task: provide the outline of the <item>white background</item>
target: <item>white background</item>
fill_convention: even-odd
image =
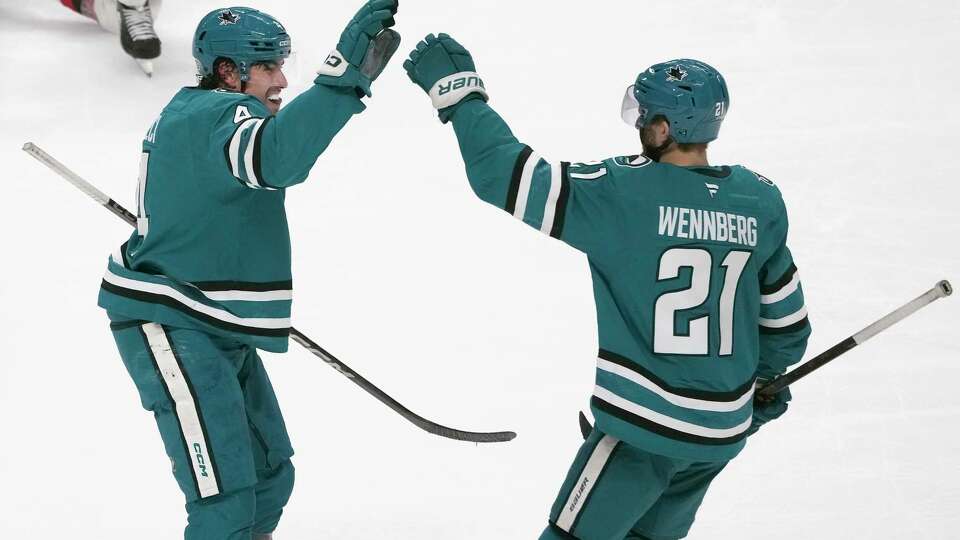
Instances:
[[[426,96],[406,78],[400,63],[419,38],[431,30],[452,33],[474,54],[495,106],[520,138],[549,158],[582,161],[638,152],[638,139],[618,118],[621,95],[640,70],[657,61],[686,56],[705,60],[725,73],[733,107],[709,156],[714,163],[742,163],[774,179],[784,191],[791,217],[791,245],[802,275],[814,331],[808,351],[818,353],[945,278],[960,282],[957,172],[960,4],[949,1],[590,2],[405,0],[397,17],[405,42],[379,81],[367,111],[349,124],[318,162],[307,183],[288,192],[297,291],[295,325],[410,408],[441,423],[473,430],[515,429],[520,437],[508,444],[479,446],[433,437],[416,429],[296,345],[287,355],[265,355],[297,452],[297,486],[276,538],[395,539],[535,539],[580,441],[575,415],[590,397],[597,344],[591,287],[585,257],[479,202],[469,190],[451,127],[439,124]],[[164,45],[153,79],[146,79],[111,35],[52,1],[0,0],[0,240],[0,538],[177,538],[186,518],[155,426],[123,368],[95,296],[108,253],[129,234],[127,226],[19,150],[31,140],[132,209],[141,137],[178,87],[194,83],[190,41],[195,23],[218,2],[167,0],[156,24]],[[797,385],[790,413],[758,435],[712,485],[690,539],[953,538],[960,536],[960,402],[957,333],[958,299],[939,301]],[[284,95],[289,102],[330,49],[359,2],[290,1],[254,3],[286,23],[299,53],[299,78]]]

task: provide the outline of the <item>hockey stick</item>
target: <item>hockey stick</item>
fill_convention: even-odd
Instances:
[[[447,427],[428,420],[414,413],[356,372],[295,328],[290,328],[290,337],[320,359],[416,426],[429,433],[447,438],[478,443],[499,442],[510,441],[516,437],[516,433],[511,431],[491,432],[470,432]],[[22,149],[62,177],[90,197],[132,226],[136,225],[136,216],[41,149],[32,143],[26,142]]]
[[[952,285],[946,280],[942,280],[932,288],[916,298],[830,348],[785,374],[774,379],[756,391],[759,396],[771,396],[804,377],[898,322],[911,315],[923,307],[941,298],[949,296],[953,293]],[[584,439],[588,437],[592,427],[582,410],[579,414],[579,426]]]
[[[774,379],[758,390],[758,394],[762,396],[771,396],[786,387],[809,374],[853,348],[859,345],[898,322],[938,299],[951,295],[953,291],[952,285],[946,280],[942,280],[932,288],[913,300],[890,313],[858,332],[787,373]]]

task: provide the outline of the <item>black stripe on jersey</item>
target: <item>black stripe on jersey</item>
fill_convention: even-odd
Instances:
[[[167,331],[166,327],[161,324],[161,328],[167,340],[171,347],[171,351],[178,365],[183,376],[184,381],[188,388],[194,403],[201,429],[203,438],[207,448],[207,456],[209,459],[218,493],[222,492],[220,476],[218,468],[216,464],[215,453],[203,416],[203,410],[200,406],[197,393],[186,368],[184,366],[179,353],[172,337]],[[187,454],[188,458],[193,454]],[[192,457],[190,460],[192,465]]]
[[[521,150],[515,163],[508,190],[507,199],[504,208],[507,212],[513,214],[515,209],[522,175],[524,167],[529,158],[532,153],[532,148],[528,146],[524,145],[523,149]]]
[[[132,268],[128,258],[127,253],[127,249],[128,241],[124,242],[120,248],[120,252],[122,259],[122,263],[125,268]]]
[[[233,176],[232,171],[232,164],[229,153],[229,147],[234,135],[239,127],[239,125],[228,139],[224,145],[223,150],[226,166],[227,164],[227,169],[231,176]],[[238,177],[234,177],[235,179],[241,186],[248,187],[246,183]]]
[[[261,141],[268,123],[275,117],[271,115],[265,118],[259,127],[257,134],[253,143],[253,167],[255,176],[258,180],[261,186],[276,189],[276,187],[271,185],[265,180],[261,170]]]
[[[101,284],[101,288],[110,293],[139,301],[163,305],[181,312],[195,319],[225,330],[246,334],[270,337],[288,337],[290,328],[261,328],[242,325],[225,321],[195,310],[168,296],[140,291],[117,286],[104,280]]]
[[[561,187],[556,206],[554,216],[554,222],[549,235],[555,238],[560,238],[562,233],[565,221],[565,215],[570,191],[569,170],[570,162],[561,162],[561,168],[560,177]]]
[[[616,417],[635,426],[642,428],[667,438],[683,442],[713,446],[722,446],[736,443],[747,437],[747,431],[731,437],[718,438],[704,437],[672,429],[615,406],[593,395],[591,399],[591,405],[599,410]]]
[[[803,329],[809,325],[808,317],[805,317],[797,322],[784,327],[774,328],[762,326],[759,326],[759,332],[762,334],[781,334],[794,332]]]
[[[191,284],[201,290],[209,292],[214,291],[226,291],[235,290],[242,291],[261,292],[287,290],[292,290],[292,280],[283,280],[285,281],[262,282],[226,281],[208,281],[192,282]]]
[[[234,136],[236,135],[236,131],[243,126],[244,122],[242,122],[236,126],[235,129],[227,139],[223,147],[223,152],[228,171],[233,177],[233,164],[230,157],[229,148]],[[246,185],[238,178],[237,179],[242,185]]]
[[[772,294],[778,291],[788,284],[792,279],[797,270],[795,264],[791,264],[784,274],[777,280],[773,283],[768,285],[761,284],[761,294],[766,295]]]
[[[750,391],[755,382],[755,377],[734,390],[726,391],[708,391],[685,388],[679,388],[671,386],[651,372],[647,370],[637,363],[625,357],[611,351],[600,349],[598,356],[603,359],[635,372],[653,382],[666,391],[679,396],[707,401],[722,402],[729,402],[737,400]]]
[[[148,338],[141,325],[139,332],[143,340],[146,351],[153,365],[157,377],[169,402],[173,415],[176,419],[179,428],[178,433],[180,439],[183,444],[184,457],[187,461],[194,483],[194,487],[197,499],[201,499],[198,479],[197,479],[195,467],[193,467],[191,455],[186,439],[183,433],[183,427],[176,409],[176,403],[172,397],[166,382],[160,373],[160,369]]]

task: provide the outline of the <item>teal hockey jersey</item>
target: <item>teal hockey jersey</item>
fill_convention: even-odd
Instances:
[[[261,349],[279,352],[287,350],[292,296],[291,249],[284,205],[284,189],[305,180],[316,160],[352,115],[365,109],[353,90],[314,85],[273,116],[258,99],[242,93],[184,88],[166,106],[143,140],[137,196],[137,229],[110,258],[102,281],[98,304],[113,318],[143,320],[227,336]]]
[[[742,449],[751,417],[756,378],[771,378],[802,358],[810,330],[799,276],[786,243],[788,225],[785,207],[778,188],[768,179],[740,166],[688,168],[654,162],[642,156],[618,157],[590,163],[549,162],[516,139],[496,112],[480,99],[459,104],[452,118],[471,187],[481,199],[501,208],[528,225],[586,253],[592,277],[597,314],[599,342],[595,388],[591,403],[598,429],[632,445],[657,454],[697,461],[730,460]]]

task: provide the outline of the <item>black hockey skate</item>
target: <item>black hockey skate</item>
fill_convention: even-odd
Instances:
[[[153,18],[149,2],[145,3],[142,7],[130,7],[121,2],[117,2],[120,19],[120,34],[121,44],[125,52],[134,58],[147,75],[152,75],[153,66],[151,60],[158,57],[161,51],[161,44],[153,25]]]

